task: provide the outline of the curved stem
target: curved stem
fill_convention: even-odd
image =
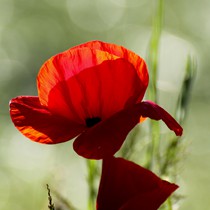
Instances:
[[[87,160],[88,176],[87,178],[89,194],[88,205],[88,210],[94,210],[95,208],[96,193],[95,184],[97,173],[97,165],[95,160]]]

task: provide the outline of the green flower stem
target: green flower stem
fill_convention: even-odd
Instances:
[[[157,103],[157,97],[158,99],[157,90],[157,81],[158,61],[158,53],[160,40],[162,29],[163,22],[164,6],[164,0],[159,0],[158,3],[156,15],[155,15],[153,23],[153,28],[151,36],[149,48],[148,63],[150,74],[150,82],[148,91],[148,95],[149,99]]]
[[[173,210],[172,200],[171,197],[169,197],[166,202],[168,207],[168,210]]]
[[[95,183],[97,176],[97,165],[95,160],[87,160],[88,175],[87,179],[89,191],[88,208],[88,210],[94,210],[95,208],[96,198],[96,194]]]
[[[153,25],[153,29],[151,37],[149,49],[148,62],[150,73],[150,82],[148,92],[148,96],[149,100],[151,100],[157,103],[158,102],[157,83],[158,60],[158,53],[161,34],[162,30],[163,20],[164,9],[163,11],[164,5],[164,0],[159,0],[158,3],[156,15],[154,19]],[[155,164],[154,162],[157,157],[159,160],[159,149],[160,133],[159,122],[150,121],[151,136],[152,142],[148,148],[147,157],[147,167],[151,170],[152,170]]]

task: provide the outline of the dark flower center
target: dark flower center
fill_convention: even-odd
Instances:
[[[93,126],[101,121],[101,118],[99,117],[94,117],[92,118],[87,118],[86,121],[86,126],[89,128]]]

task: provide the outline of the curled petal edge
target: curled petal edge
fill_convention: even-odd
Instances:
[[[140,122],[145,118],[148,117],[154,120],[163,120],[169,129],[173,130],[177,136],[181,136],[183,129],[169,113],[155,103],[148,101],[144,101],[133,106],[127,109],[121,111],[115,114],[111,117],[97,124],[93,127],[85,131],[79,136],[75,139],[73,146],[75,151],[80,155],[86,158],[93,159],[102,159],[108,156],[113,155],[118,151],[125,140],[127,135],[136,124]]]
[[[85,127],[62,117],[51,114],[48,109],[42,106],[39,101],[39,98],[35,96],[20,96],[15,98],[10,101],[10,115],[13,122],[15,126],[20,132],[31,140],[37,142],[45,144],[55,144],[67,141],[75,137],[83,131]]]

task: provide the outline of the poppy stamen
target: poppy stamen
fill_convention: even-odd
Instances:
[[[86,126],[89,128],[93,126],[101,121],[101,118],[99,117],[94,117],[92,118],[87,118],[86,121]]]

